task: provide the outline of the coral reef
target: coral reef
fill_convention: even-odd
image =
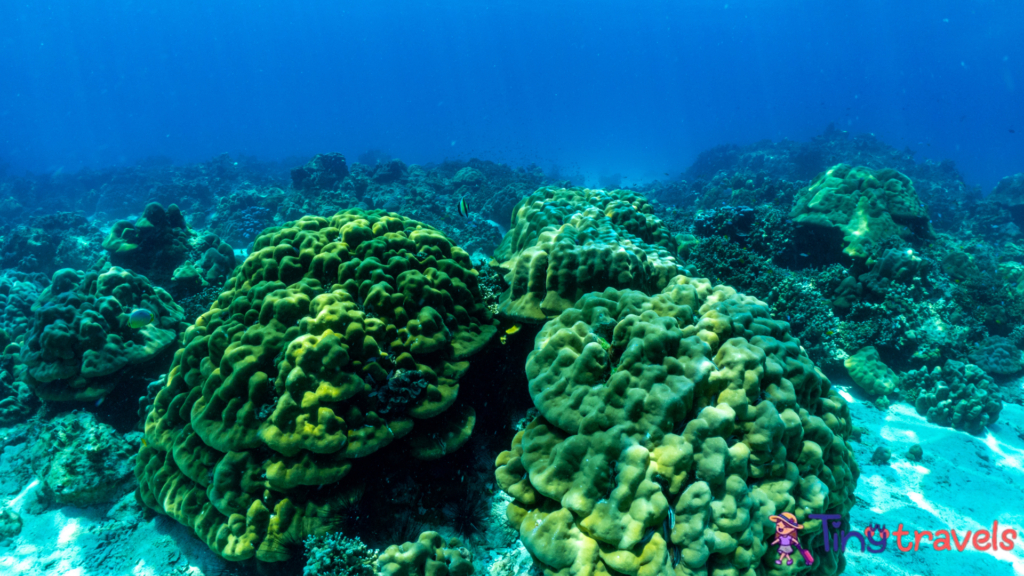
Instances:
[[[130,373],[144,376],[166,353],[174,349],[179,335],[185,328],[182,310],[163,289],[151,285],[145,277],[109,264],[99,269],[84,272],[67,269],[56,272],[49,287],[42,292],[34,306],[20,357],[26,368],[17,375],[42,399],[48,401],[95,400],[108,394]],[[152,323],[136,330],[129,325],[128,318],[134,309],[147,309],[154,317]]]
[[[1011,341],[1006,337],[992,336],[975,345],[969,355],[970,362],[981,368],[990,375],[997,376],[1009,376],[1021,371],[1024,366],[1021,350]]]
[[[0,275],[0,327],[6,334],[8,339],[13,340],[26,333],[28,326],[28,319],[31,315],[32,307],[39,294],[49,282],[49,278],[40,274],[27,274],[15,271],[5,270]]]
[[[986,200],[999,205],[1006,209],[1012,216],[1018,226],[1024,226],[1024,173],[1020,173],[1005,177],[999,181]]]
[[[798,194],[790,215],[799,224],[840,230],[843,236],[844,253],[854,258],[868,258],[876,253],[880,244],[891,236],[931,238],[932,233],[924,206],[918,198],[910,178],[892,169],[874,171],[861,167],[855,168],[840,163],[826,172]]]
[[[101,238],[99,230],[82,215],[68,212],[59,212],[54,214],[39,215],[29,219],[27,225],[20,225],[3,231],[0,241],[0,267],[27,272],[36,272],[48,276],[60,268],[84,268],[90,266],[100,254],[99,246]]]
[[[991,377],[977,366],[948,359],[942,367],[935,367],[930,372],[926,369],[912,370],[900,375],[901,393],[906,401],[912,403],[920,414],[926,416],[929,422],[962,430],[972,434],[980,434],[987,426],[996,422],[1002,407],[1001,397]]]
[[[546,187],[538,190],[517,204],[512,227],[496,252],[494,265],[504,270],[510,287],[502,296],[498,309],[501,314],[519,321],[540,322],[569,308],[585,293],[610,287],[635,289],[650,293],[660,291],[681,270],[673,255],[676,251],[675,241],[667,229],[655,216],[644,198],[632,192]]]
[[[346,478],[361,459],[401,439],[394,448],[420,459],[436,459],[459,448],[469,437],[476,421],[473,408],[458,401],[459,379],[469,367],[468,358],[484,347],[497,332],[477,286],[477,276],[467,254],[430,226],[394,214],[348,210],[329,219],[309,217],[265,231],[217,301],[185,334],[185,347],[177,353],[165,387],[158,393],[144,427],[147,444],[140,452],[136,472],[140,482],[140,496],[146,505],[192,528],[211,549],[228,560],[283,561],[292,554],[287,544],[329,531],[345,518],[341,511],[359,500],[364,475]],[[372,394],[379,389],[404,387],[395,381],[424,381],[415,398],[396,410],[389,393]]]
[[[329,533],[316,536],[310,535],[304,541],[305,550],[307,561],[303,569],[303,576],[376,576],[375,566],[380,552],[369,548],[358,538],[348,538],[339,533]]]
[[[291,175],[293,186],[296,190],[301,191],[332,190],[337,189],[348,174],[348,167],[344,156],[338,153],[316,154],[308,163],[303,166],[292,170]]]
[[[112,503],[130,490],[133,484],[134,450],[124,438],[108,425],[96,421],[92,415],[82,410],[60,415],[46,422],[37,440],[33,443],[31,457],[32,467],[40,479],[45,497],[55,504],[85,507],[103,503]]]
[[[530,392],[540,413],[497,459],[496,477],[501,488],[515,499],[508,507],[508,518],[545,574],[586,573],[660,574],[674,573],[754,574],[775,565],[763,561],[772,533],[771,514],[792,511],[805,527],[805,542],[820,542],[821,524],[807,516],[812,513],[848,514],[859,472],[847,440],[852,430],[847,406],[789,333],[788,323],[771,319],[767,304],[706,280],[677,276],[657,295],[649,296],[637,291],[609,289],[587,295],[542,327],[526,365]],[[815,543],[813,574],[839,574],[846,563],[842,554]]]

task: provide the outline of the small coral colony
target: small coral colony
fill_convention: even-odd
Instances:
[[[53,505],[94,506],[133,492],[137,506],[180,523],[225,561],[272,568],[305,561],[305,574],[468,574],[482,569],[479,550],[520,543],[544,574],[731,575],[786,574],[772,547],[778,517],[799,523],[810,574],[840,574],[846,563],[843,552],[825,546],[819,514],[849,515],[859,474],[851,445],[850,393],[883,410],[905,402],[931,423],[978,435],[998,419],[1004,402],[1022,401],[1009,382],[1021,371],[1024,316],[1024,175],[1007,177],[988,198],[966,185],[951,164],[919,163],[873,139],[832,131],[811,141],[710,149],[684,174],[633,188],[585,187],[543,172],[475,160],[420,167],[395,160],[350,164],[339,154],[321,154],[283,178],[275,165],[221,158],[195,166],[148,165],[56,179],[8,178],[0,187],[5,206],[0,287],[0,424],[30,439],[43,497]],[[147,189],[134,219],[110,220]],[[6,537],[17,534],[22,519],[4,510]]]

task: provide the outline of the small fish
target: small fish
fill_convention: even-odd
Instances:
[[[100,397],[95,403],[95,407],[99,407],[104,401],[105,399],[105,395],[104,397]]]
[[[807,257],[809,256],[805,253],[800,253],[799,256],[803,257]]]
[[[520,325],[516,324],[506,330],[506,334],[511,335],[516,333],[521,329]]]
[[[144,437],[143,437],[141,441],[142,448],[143,447],[148,447],[148,443]]]
[[[500,336],[500,341],[502,345],[506,344],[507,338],[507,336],[503,334],[503,335]]]
[[[154,317],[152,313],[145,309],[134,309],[129,316],[129,326],[133,329],[139,329],[149,324],[153,321]]]
[[[827,332],[826,330],[826,335],[830,336],[835,334],[836,333],[832,330],[828,330]]]
[[[458,206],[458,213],[464,217],[468,217],[469,215],[468,205],[467,204],[464,197],[460,199]]]
[[[1010,132],[1008,133],[1015,133],[1015,130],[1011,128],[1007,130]]]

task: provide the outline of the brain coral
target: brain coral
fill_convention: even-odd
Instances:
[[[83,272],[67,269],[55,272],[50,286],[43,291],[34,305],[20,355],[26,369],[17,374],[41,399],[49,401],[88,401],[104,396],[116,387],[125,370],[136,370],[150,365],[173,347],[184,327],[182,310],[162,288],[152,286],[146,278],[107,263],[102,269]],[[128,321],[130,313],[136,308],[145,309],[154,314],[153,322],[139,329],[130,328]]]
[[[805,528],[800,537],[816,559],[810,574],[838,574],[844,567],[843,555],[823,550],[821,522],[807,516],[816,513],[846,514],[852,506],[858,470],[847,441],[852,427],[847,405],[809,359],[785,322],[772,320],[765,303],[702,279],[677,276],[656,296],[615,288],[587,295],[542,327],[527,363],[529,390],[540,415],[514,437],[512,449],[498,456],[496,477],[500,486],[513,498],[506,515],[547,575],[747,575],[783,572],[768,552],[774,526],[768,517],[784,511],[794,513]]]
[[[342,520],[341,511],[360,496],[359,480],[345,478],[360,459],[396,442],[415,458],[436,459],[460,447],[469,437],[476,419],[472,408],[458,402],[459,380],[469,366],[466,359],[486,345],[497,330],[484,304],[468,255],[436,230],[419,222],[380,211],[349,210],[328,218],[309,217],[265,231],[217,301],[185,333],[185,347],[177,353],[165,386],[157,395],[145,426],[146,445],[136,460],[141,499],[150,507],[192,528],[214,551],[229,560],[281,561],[292,555],[288,545],[330,530]],[[398,389],[407,391],[394,403]]]
[[[520,321],[541,322],[569,308],[585,293],[610,287],[619,289],[628,288],[650,293],[660,291],[681,269],[672,255],[676,252],[675,240],[643,197],[630,191],[544,187],[518,202],[513,212],[512,227],[495,253],[495,263],[507,272],[506,279],[511,286],[501,298],[498,312]]]
[[[828,170],[798,194],[790,216],[798,223],[842,230],[845,245],[844,252],[852,257],[868,258],[877,252],[880,243],[891,236],[908,236],[907,227],[919,236],[928,237],[933,236],[924,205],[920,202],[910,179],[896,170],[886,169],[875,171],[861,167],[853,168],[843,163]]]

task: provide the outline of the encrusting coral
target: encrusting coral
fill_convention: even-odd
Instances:
[[[292,554],[288,545],[331,530],[344,519],[343,510],[358,500],[365,477],[346,478],[360,459],[394,443],[414,458],[436,459],[459,448],[469,438],[476,420],[473,408],[458,401],[459,380],[469,367],[467,359],[485,346],[497,331],[484,304],[468,254],[431,227],[391,213],[351,210],[327,218],[309,217],[265,231],[217,301],[186,332],[184,342],[146,420],[144,445],[136,462],[142,502],[188,526],[217,553],[228,560],[282,561]],[[396,406],[394,387],[410,390]]]
[[[806,528],[800,536],[816,560],[808,574],[839,574],[846,563],[841,552],[823,550],[821,523],[808,514],[848,514],[859,472],[847,440],[852,428],[847,405],[790,334],[788,323],[771,319],[766,303],[703,279],[677,276],[657,295],[614,289],[588,294],[541,328],[527,363],[529,390],[540,415],[514,437],[512,449],[498,455],[496,477],[500,487],[513,498],[506,515],[545,575],[624,574],[640,576],[714,574],[719,576],[785,573],[767,553],[774,530],[770,515],[791,511]]]
[[[610,287],[635,289],[648,293],[659,292],[681,269],[673,256],[676,252],[675,240],[643,196],[624,190],[609,191],[571,188],[544,187],[518,202],[513,212],[512,227],[495,253],[494,265],[505,271],[510,288],[501,297],[499,313],[516,320],[539,323],[569,308],[585,293]]]
[[[17,377],[28,384],[41,399],[48,401],[88,401],[103,397],[116,387],[125,370],[136,370],[150,365],[175,346],[178,337],[185,327],[182,310],[162,288],[152,286],[146,278],[107,263],[99,270],[79,271],[63,269],[54,273],[52,281],[32,307],[32,312],[20,357],[26,368]],[[140,328],[131,328],[128,318],[134,309],[145,309],[153,315],[153,322]]]

